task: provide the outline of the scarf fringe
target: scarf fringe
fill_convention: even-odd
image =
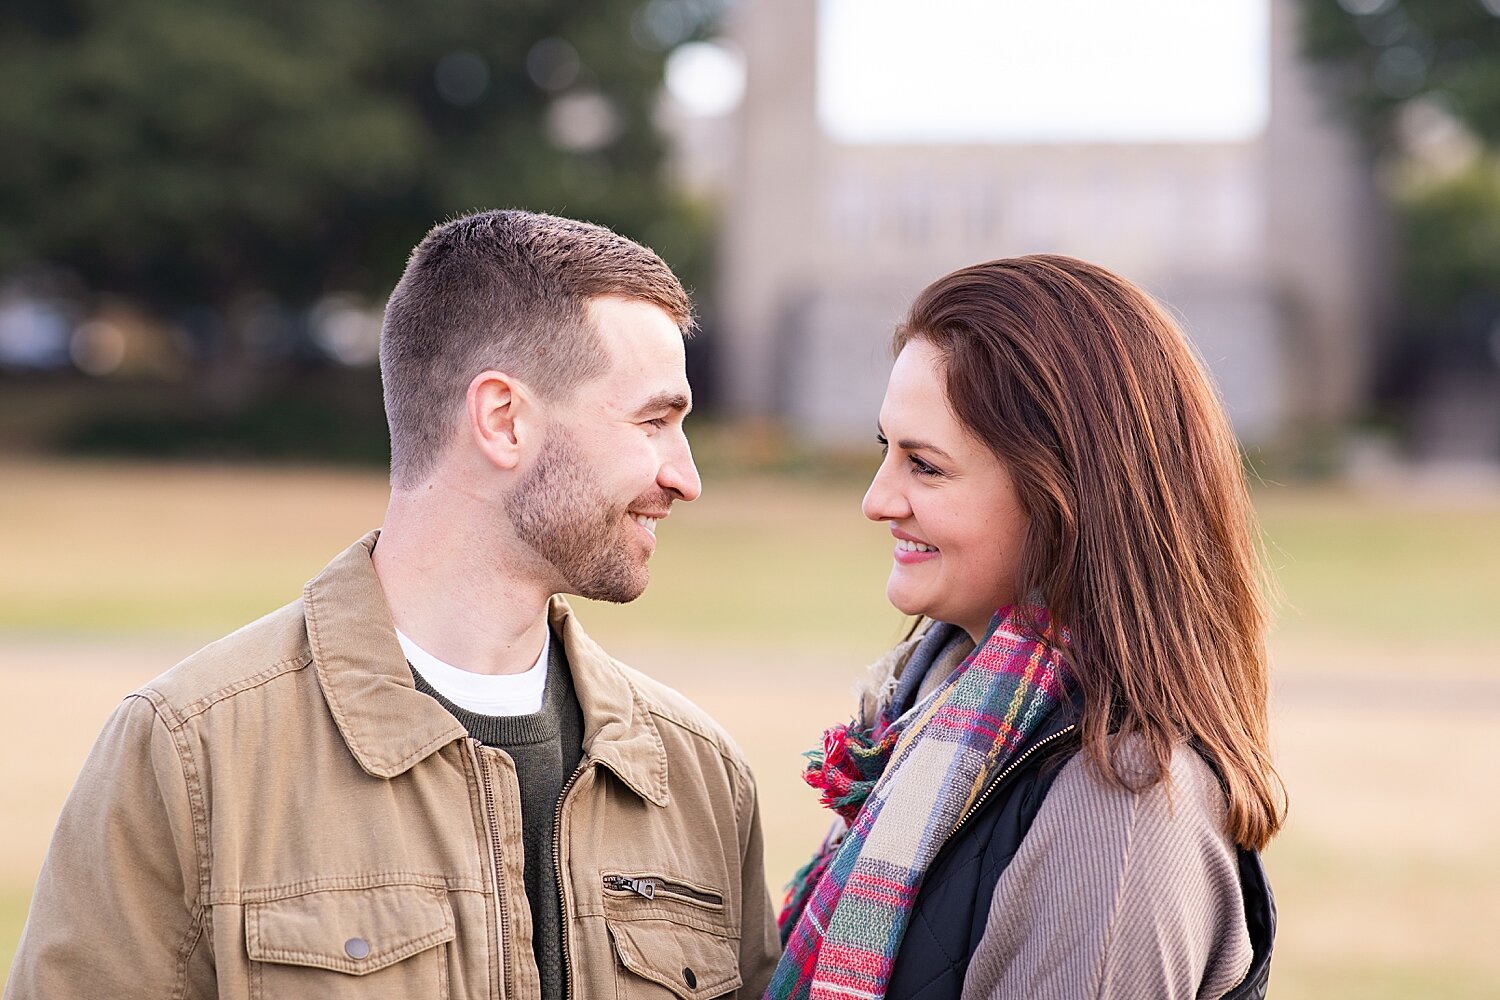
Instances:
[[[820,802],[835,812],[851,825],[885,769],[899,734],[890,729],[888,720],[883,718],[873,729],[884,730],[882,737],[876,738],[874,731],[848,724],[834,726],[825,732],[823,747],[802,754],[807,760],[803,777],[808,785],[821,791]]]

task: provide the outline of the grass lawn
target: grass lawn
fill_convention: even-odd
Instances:
[[[1500,498],[1407,497],[1267,487],[1257,495],[1272,564],[1286,599],[1274,637],[1276,750],[1294,802],[1288,829],[1267,854],[1282,917],[1274,983],[1278,999],[1500,996],[1500,953],[1488,945],[1488,930],[1500,925],[1500,810],[1491,791],[1500,751]],[[204,641],[290,600],[327,559],[381,519],[385,484],[379,475],[311,469],[258,469],[0,461],[0,749],[0,977],[7,968],[51,824],[97,728],[119,697]],[[719,717],[748,754],[761,782],[770,876],[778,884],[801,862],[824,821],[797,777],[798,753],[848,710],[848,690],[861,665],[891,643],[903,624],[882,597],[889,552],[885,532],[859,517],[860,481],[720,476],[709,480],[705,496],[661,524],[651,590],[630,607],[586,606],[580,612],[595,636],[624,658],[676,685]],[[70,729],[58,734],[48,707],[67,700]]]

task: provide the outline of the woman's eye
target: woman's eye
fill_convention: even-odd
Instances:
[[[913,467],[913,471],[919,475],[928,476],[937,476],[942,474],[940,470],[915,456],[910,456],[910,461]]]
[[[880,447],[882,455],[883,457],[888,453],[889,447],[888,440],[883,435],[877,434],[876,440]]]

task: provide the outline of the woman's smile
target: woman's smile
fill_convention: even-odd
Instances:
[[[936,559],[940,553],[938,549],[914,536],[892,527],[891,531],[895,539],[894,556],[896,562],[904,566],[910,566]]]

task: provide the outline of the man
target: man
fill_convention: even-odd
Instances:
[[[6,997],[316,997],[445,998],[760,997],[776,957],[755,790],[745,763],[718,726],[677,694],[614,661],[586,636],[560,592],[623,603],[644,590],[658,522],[701,489],[681,423],[691,406],[682,350],[691,312],[683,288],[656,254],[601,227],[508,210],[478,214],[436,227],[415,250],[386,310],[380,361],[392,444],[391,497],[384,525],[335,558],[294,603],[212,644],[125,700],[97,742],[60,818],[8,984]]]

